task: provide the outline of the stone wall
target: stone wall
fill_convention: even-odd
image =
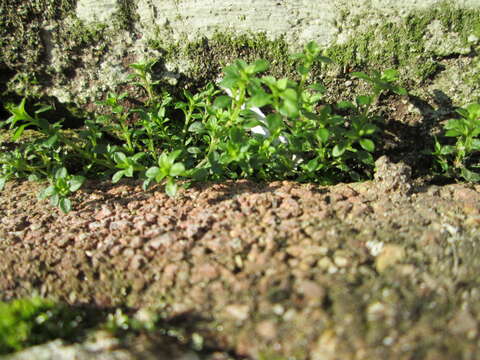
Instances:
[[[7,94],[45,95],[79,106],[87,105],[126,80],[129,63],[153,57],[160,59],[157,75],[173,87],[200,84],[218,77],[222,66],[237,57],[252,60],[259,57],[267,58],[272,64],[272,72],[283,75],[293,70],[288,54],[312,40],[316,40],[336,63],[321,76],[329,78],[342,76],[351,69],[364,69],[394,67],[399,69],[406,84],[427,92],[438,88],[457,102],[467,102],[479,98],[480,69],[476,55],[480,36],[480,0],[405,0],[400,2],[393,0],[245,0],[241,2],[228,0],[34,0],[27,2],[20,0],[0,0],[1,68],[6,69],[0,79],[8,89]]]

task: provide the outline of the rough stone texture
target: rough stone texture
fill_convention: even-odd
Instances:
[[[142,349],[135,348],[135,344],[129,344],[130,349],[126,349],[127,346],[107,332],[97,331],[94,339],[76,344],[65,344],[60,340],[56,340],[42,345],[38,345],[2,358],[4,360],[111,360],[134,360],[138,359],[147,360],[200,360],[199,356],[187,349],[183,349],[170,340],[167,347],[159,341],[155,349],[148,349],[148,340],[143,339]]]
[[[109,18],[119,10],[118,1],[116,0],[81,0],[77,2],[76,13],[77,17],[81,20],[87,22],[98,22],[107,23],[109,22]]]
[[[192,344],[194,337],[203,339],[204,349],[231,353],[229,357],[199,357],[203,360],[282,359],[366,360],[371,359],[430,359],[479,359],[480,269],[480,185],[416,186],[406,193],[392,181],[397,173],[408,182],[408,169],[402,164],[383,159],[378,165],[376,181],[327,187],[289,182],[262,184],[245,181],[196,184],[172,200],[157,186],[143,193],[140,181],[122,181],[116,184],[92,181],[72,198],[75,209],[66,216],[35,197],[41,184],[26,182],[10,182],[0,196],[0,300],[6,300],[36,293],[75,305],[88,304],[103,309],[124,305],[136,312],[133,318],[147,321],[158,316],[161,320],[158,329],[182,329],[183,345]],[[132,342],[99,335],[93,351],[89,341],[71,346],[57,343],[37,348],[38,354],[51,354],[51,359],[69,359],[68,354],[76,354],[76,359],[131,359],[151,359],[147,354],[136,352],[140,348],[157,355],[154,359],[182,359],[181,355],[197,356],[173,339],[132,333]],[[43,358],[27,351],[11,360]]]
[[[296,50],[312,39],[320,43],[341,68],[340,75],[351,66],[363,67],[367,64],[374,68],[398,67],[403,79],[431,85],[420,94],[430,93],[434,90],[442,91],[456,103],[462,104],[473,101],[480,96],[478,81],[480,70],[474,54],[479,45],[480,31],[478,16],[479,0],[462,1],[410,0],[399,2],[386,0],[364,1],[330,0],[316,1],[274,0],[259,1],[169,0],[134,0],[127,2],[116,0],[62,0],[60,5],[51,0],[38,0],[27,2],[2,0],[0,6],[3,16],[0,23],[2,53],[0,63],[8,65],[9,77],[1,80],[9,89],[23,95],[30,94],[53,96],[63,103],[71,103],[85,107],[127,79],[129,63],[153,57],[161,59],[157,74],[171,84],[187,86],[193,82],[212,80],[218,76],[222,66],[239,56],[251,60],[260,56],[268,58],[279,75],[288,73],[288,53]],[[443,79],[450,74],[455,74],[454,86]],[[324,76],[339,76],[338,66],[335,71]]]
[[[361,0],[323,0],[314,2],[307,0],[266,0],[261,2],[254,0],[248,0],[240,2],[231,0],[220,1],[216,0],[184,0],[180,1],[168,0],[137,0],[137,11],[140,19],[138,26],[148,38],[158,31],[167,31],[175,37],[195,40],[203,36],[212,36],[216,31],[239,32],[266,32],[272,39],[284,35],[295,48],[313,39],[323,45],[331,45],[343,30],[354,27],[350,21],[353,16],[367,16],[369,21],[365,21],[363,26],[390,18],[407,16],[418,10],[423,10],[444,3],[438,0],[427,0],[423,1],[413,0],[402,1],[382,0],[367,1]],[[76,13],[79,18],[90,23],[99,21],[107,23],[108,16],[119,10],[117,0],[78,0]],[[475,8],[480,6],[480,0],[465,0],[455,2],[458,7]],[[435,33],[441,33],[444,29],[438,28]],[[445,44],[437,44],[441,47]]]

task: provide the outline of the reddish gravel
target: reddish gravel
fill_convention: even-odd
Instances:
[[[410,181],[409,167],[380,158],[375,181],[326,187],[286,182],[259,184],[247,181],[197,184],[170,200],[159,186],[143,193],[140,181],[124,181],[116,185],[91,180],[73,200],[75,210],[66,216],[35,197],[41,185],[28,182],[9,182],[0,197],[0,296],[4,300],[37,293],[74,304],[92,304],[103,307],[124,306],[135,309],[149,309],[185,328],[187,337],[195,333],[204,339],[204,346],[229,351],[231,358],[247,357],[273,359],[272,353],[298,359],[326,360],[341,359],[477,359],[480,355],[479,338],[480,296],[478,275],[480,271],[480,185],[457,184],[442,186],[423,186]]]

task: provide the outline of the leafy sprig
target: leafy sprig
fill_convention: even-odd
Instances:
[[[458,178],[462,178],[467,181],[480,182],[480,165],[478,161],[478,156],[480,152],[480,104],[474,103],[462,108],[455,110],[461,118],[451,119],[444,125],[444,136],[447,138],[454,138],[455,144],[448,144],[442,143],[437,137],[435,140],[434,150],[432,153],[441,172],[448,177]]]
[[[395,85],[398,73],[393,70],[373,74],[353,73],[357,77],[374,85],[372,94],[358,96],[355,100],[329,104],[323,99],[327,88],[310,76],[314,65],[326,65],[332,61],[322,55],[320,47],[311,41],[300,54],[293,54],[299,76],[299,81],[262,75],[270,67],[266,60],[258,60],[250,64],[238,59],[224,69],[224,77],[217,86],[210,84],[195,94],[184,90],[183,97],[175,99],[165,92],[157,93],[159,82],[153,79],[154,60],[131,65],[133,85],[143,88],[147,95],[146,101],[139,106],[128,105],[129,93],[111,93],[99,104],[104,107],[103,115],[85,121],[85,126],[70,137],[65,134],[60,121],[50,123],[40,115],[49,108],[41,107],[31,115],[25,110],[26,100],[8,108],[12,115],[7,122],[14,141],[19,142],[26,128],[36,129],[42,136],[33,142],[19,143],[17,149],[0,155],[0,189],[8,179],[29,176],[38,179],[49,179],[50,185],[39,194],[66,213],[71,209],[70,195],[81,187],[86,177],[97,176],[109,176],[114,183],[125,177],[136,177],[144,180],[144,190],[154,183],[164,184],[167,195],[176,196],[180,178],[190,181],[249,178],[267,181],[279,179],[294,179],[328,184],[340,181],[365,179],[372,175],[377,116],[373,112],[373,105],[382,93],[389,91],[399,94],[406,94],[403,89]]]

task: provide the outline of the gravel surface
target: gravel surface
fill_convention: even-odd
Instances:
[[[116,185],[106,182],[90,181],[73,198],[74,210],[66,216],[35,196],[42,185],[29,182],[9,182],[0,196],[0,298],[6,300],[36,293],[73,304],[88,304],[102,307],[125,306],[134,310],[157,312],[165,320],[185,329],[184,339],[201,338],[204,348],[219,350],[209,359],[277,359],[276,354],[291,359],[331,360],[366,359],[476,359],[480,357],[479,334],[480,304],[479,274],[480,270],[480,185],[459,184],[422,186],[410,180],[410,168],[402,163],[393,163],[383,156],[377,162],[375,181],[326,187],[288,182],[261,184],[245,181],[195,184],[171,200],[158,186],[144,193],[139,181],[123,181]]]

